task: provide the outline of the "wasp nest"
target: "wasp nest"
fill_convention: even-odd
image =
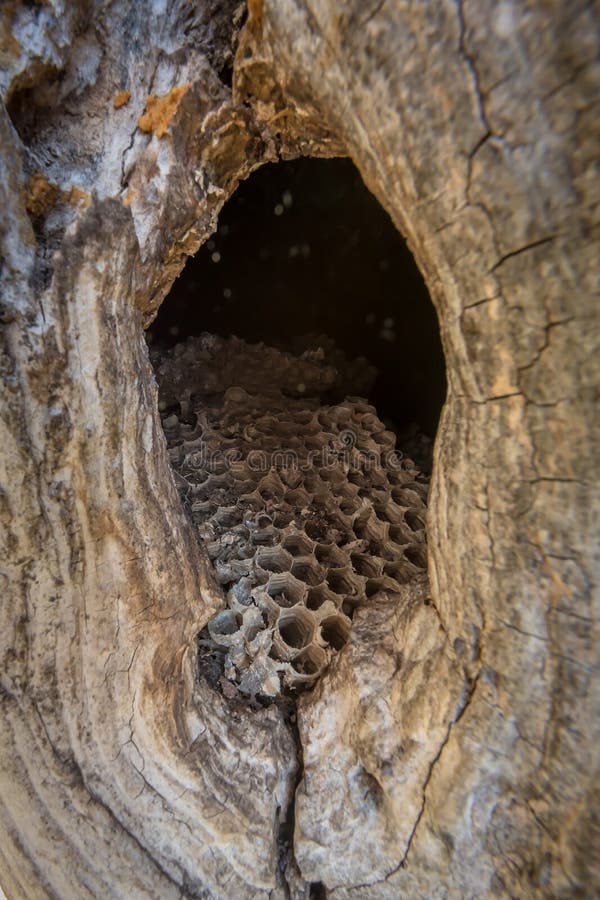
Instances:
[[[250,346],[239,340],[203,335],[178,345],[156,362],[162,420],[179,491],[226,595],[226,607],[209,622],[200,637],[200,651],[212,660],[224,693],[275,698],[286,690],[312,685],[348,639],[354,610],[379,591],[395,592],[399,585],[423,573],[426,566],[425,504],[427,481],[412,462],[395,453],[395,435],[385,427],[368,401],[352,396],[337,404],[323,405],[323,397],[336,381],[336,370],[326,365],[321,351],[309,351],[298,358],[261,345]]]

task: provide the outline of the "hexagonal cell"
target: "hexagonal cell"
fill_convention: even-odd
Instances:
[[[366,412],[360,418],[360,423],[363,429],[371,433],[384,430],[385,427],[378,417],[378,416],[371,412]]]
[[[258,546],[271,547],[277,544],[279,540],[279,531],[272,526],[268,527],[270,528],[256,530],[252,533],[251,538],[253,545]]]
[[[286,572],[279,574],[274,574],[270,576],[266,587],[268,593],[278,605],[284,608],[290,607],[302,602],[306,596],[307,590],[307,586],[294,577],[291,573]]]
[[[247,402],[249,395],[243,387],[239,386],[232,386],[225,391],[224,396],[224,402],[236,404]]]
[[[427,568],[427,558],[425,548],[422,546],[414,546],[414,545],[405,549],[404,552],[405,557],[414,565],[419,568],[426,570]]]
[[[351,517],[357,512],[360,507],[360,503],[352,497],[343,497],[339,502],[339,508],[342,513],[346,516]]]
[[[313,643],[299,653],[294,659],[292,663],[293,669],[298,675],[303,676],[302,680],[307,680],[314,681],[322,672],[326,666],[328,661],[327,652]]]
[[[366,414],[372,414],[376,415],[376,410],[372,404],[360,397],[347,397],[345,402],[352,402],[354,415],[360,417]]]
[[[396,445],[396,436],[393,432],[386,430],[375,432],[371,435],[373,441],[383,450],[391,451],[395,449]]]
[[[253,559],[246,559],[242,560],[230,559],[223,561],[216,559],[214,562],[215,573],[219,582],[224,585],[232,584],[240,578],[249,576],[254,567]]]
[[[301,557],[306,556],[312,553],[314,544],[312,540],[305,534],[301,532],[292,532],[284,537],[282,545],[293,557]]]
[[[334,511],[331,494],[328,489],[321,489],[312,497],[312,506],[322,514],[322,515],[331,517],[331,516]]]
[[[237,506],[219,506],[215,513],[215,519],[221,528],[227,529],[235,526],[241,522],[243,516],[243,512],[241,508]]]
[[[279,529],[283,529],[287,527],[293,519],[294,515],[293,511],[285,510],[277,510],[274,515],[273,522],[274,526]]]
[[[387,492],[389,489],[389,485],[386,471],[379,465],[370,465],[366,473],[367,479],[367,484],[371,491],[378,490]],[[379,451],[376,457],[376,462],[380,463],[381,461]]]
[[[220,491],[226,490],[230,483],[227,476],[210,474],[207,478],[203,479],[202,483],[194,486],[193,494],[195,499],[200,500],[212,500],[216,501]]]
[[[322,620],[320,627],[323,640],[335,650],[337,651],[341,650],[348,640],[350,634],[351,622],[343,615],[338,615]]]
[[[390,525],[388,533],[388,537],[395,545],[403,545],[413,538],[413,533],[408,528],[404,522],[396,525]]]
[[[243,484],[248,484],[251,490],[254,482],[252,477],[254,473],[251,470],[246,460],[242,459],[229,458],[229,471],[238,484],[238,488],[241,488]]]
[[[250,491],[239,494],[239,498],[244,504],[244,505],[248,510],[250,515],[252,511],[257,513],[264,509],[265,503],[260,494],[255,489]]]
[[[416,506],[420,506],[422,502],[422,499],[419,493],[414,489],[414,485],[410,484],[392,488],[392,497],[397,504],[404,507]]]
[[[312,556],[296,557],[293,562],[291,567],[291,571],[294,576],[300,580],[311,586],[319,584],[323,579],[325,574],[324,570]]]
[[[413,566],[403,558],[393,562],[386,562],[384,565],[384,574],[393,579],[400,584],[408,582],[414,575]]]
[[[263,511],[259,511],[255,516],[254,523],[258,529],[263,529],[267,528],[272,525],[273,517],[267,513]]]
[[[343,601],[341,607],[341,611],[348,619],[352,620],[356,611],[362,603],[364,598],[356,598],[346,597]]]
[[[356,469],[351,469],[348,474],[348,481],[352,484],[359,488],[365,487],[365,476],[360,470]]]
[[[400,524],[404,519],[404,510],[391,500],[389,500],[385,503],[376,505],[376,514],[379,520],[387,522],[391,524]]]
[[[339,595],[348,595],[353,596],[361,592],[362,587],[362,583],[349,567],[334,569],[330,570],[327,576],[327,583],[333,592]]]
[[[323,466],[318,470],[319,477],[321,481],[334,486],[340,486],[346,481],[346,477],[340,467],[334,463],[333,465]]]
[[[313,518],[307,519],[304,525],[304,529],[307,536],[313,541],[324,541],[329,530],[327,522],[320,517],[314,516]]]
[[[309,587],[305,603],[308,609],[312,611],[318,611],[328,602],[332,603],[337,607],[339,604],[339,596],[335,593],[324,583]]]
[[[341,567],[347,564],[347,554],[340,549],[335,543],[320,543],[315,548],[314,553],[317,560],[323,565],[330,568],[335,567]]]
[[[191,509],[192,513],[202,517],[205,519],[213,514],[216,508],[216,504],[209,499],[192,499]]]
[[[290,609],[282,610],[273,637],[273,646],[280,659],[287,660],[292,659],[299,651],[311,644],[315,633],[315,624],[311,613],[302,606],[298,606]]]
[[[277,475],[270,473],[262,479],[257,487],[257,490],[264,502],[276,502],[282,499],[285,491],[285,487],[281,482]]]
[[[284,498],[286,504],[293,508],[302,509],[310,506],[311,498],[305,489],[301,487],[286,492]]]
[[[330,433],[322,431],[312,435],[308,434],[305,438],[305,445],[313,454],[321,452],[327,445],[333,436]]]
[[[271,548],[264,547],[258,550],[255,557],[257,565],[268,572],[281,573],[289,571],[292,561],[291,555],[284,548],[275,546]]]
[[[370,554],[360,553],[351,553],[351,560],[354,571],[358,574],[368,578],[376,577],[382,574],[383,568],[383,562],[378,558]]]
[[[373,579],[368,579],[365,586],[365,592],[367,599],[382,591],[390,591],[395,592],[399,590],[400,584],[393,578],[388,575],[384,575]]]
[[[363,540],[381,542],[387,539],[389,527],[389,523],[379,521],[373,513],[368,519],[360,521],[355,521],[353,529],[356,537]]]
[[[423,531],[426,528],[425,521],[424,511],[412,509],[410,509],[405,512],[404,519],[406,523],[413,532]]]
[[[321,489],[322,485],[321,480],[317,472],[312,470],[306,472],[303,480],[304,488],[310,495]]]

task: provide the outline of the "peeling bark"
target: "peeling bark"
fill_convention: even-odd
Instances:
[[[597,830],[600,691],[598,687],[598,383],[597,120],[599,25],[594,4],[426,3],[290,0],[238,3],[89,3],[8,4],[1,21],[2,360],[2,533],[0,882],[8,897],[163,896],[308,896],[310,882],[322,882],[333,897],[592,895],[600,889]],[[219,210],[240,181],[265,162],[301,155],[349,155],[412,248],[438,310],[450,388],[436,442],[429,535],[432,606],[407,605],[401,630],[386,634],[377,608],[358,622],[348,649],[300,712],[305,774],[296,800],[294,849],[300,871],[282,874],[280,837],[298,775],[294,737],[277,709],[237,712],[214,698],[196,676],[195,636],[223,601],[180,506],[169,466],[143,332],[186,260],[214,230]],[[327,787],[336,779],[323,749],[330,746],[342,764],[339,784],[352,785],[346,765],[356,769],[379,802],[337,815]],[[356,731],[335,740],[317,731],[325,709],[343,702]],[[414,656],[414,709],[402,674],[378,681],[402,646]],[[413,765],[387,767],[378,740],[399,750],[407,733],[414,742]],[[177,99],[153,134],[139,128],[139,118],[175,90]],[[370,858],[342,849],[346,833]],[[327,822],[326,841],[315,842],[315,826]],[[430,656],[417,657],[427,638]]]

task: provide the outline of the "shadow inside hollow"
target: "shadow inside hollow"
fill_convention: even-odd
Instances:
[[[221,214],[218,231],[188,263],[150,329],[151,341],[165,347],[204,331],[224,336],[233,335],[298,353],[305,349],[304,334],[327,335],[350,359],[362,355],[377,368],[377,380],[369,396],[380,416],[402,429],[415,422],[426,435],[434,436],[446,389],[444,360],[436,314],[422,277],[407,246],[386,213],[364,185],[356,168],[349,160],[302,159],[266,166],[242,183]]]

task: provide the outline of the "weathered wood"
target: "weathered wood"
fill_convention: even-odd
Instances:
[[[57,896],[286,896],[280,835],[297,778],[294,740],[276,709],[235,714],[195,679],[195,636],[222,600],[181,510],[169,468],[143,332],[186,259],[214,229],[219,210],[240,179],[277,156],[347,154],[409,241],[437,306],[450,388],[437,439],[429,533],[432,603],[425,615],[420,604],[386,641],[378,612],[371,631],[362,615],[348,651],[299,712],[307,775],[296,808],[294,851],[301,871],[286,870],[293,897],[307,894],[306,881],[322,881],[335,897],[591,895],[600,888],[597,823],[599,714],[598,659],[598,258],[597,119],[599,24],[594,4],[424,3],[294,0],[253,2],[245,25],[235,3],[110,4],[11,4],[3,11],[0,132],[2,179],[2,534],[0,882],[9,898]],[[379,785],[372,819],[361,808],[338,817],[324,752],[333,746],[344,764],[361,766]],[[407,649],[409,696],[396,676],[372,684],[374,649],[386,673],[401,645]],[[336,698],[358,735],[319,730]],[[355,847],[369,847],[370,866],[343,851],[344,836],[351,832]],[[439,622],[432,645],[418,657],[424,619]],[[316,853],[314,840],[317,815],[328,838]],[[369,749],[383,741],[396,758]],[[414,697],[428,706],[420,724]]]

